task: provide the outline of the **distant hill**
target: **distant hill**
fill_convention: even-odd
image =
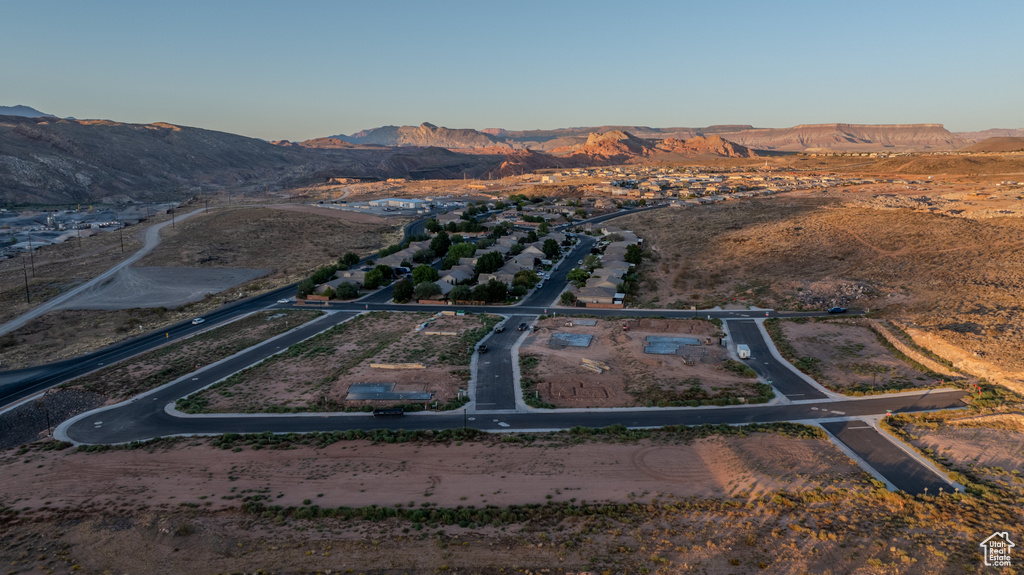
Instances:
[[[22,105],[17,105],[13,106],[0,106],[0,115],[18,116],[25,117],[57,117],[50,114],[47,114],[30,107]]]
[[[330,136],[330,139],[337,139],[356,144],[367,144],[389,146],[439,147],[443,148],[468,150],[498,146],[508,146],[503,140],[473,129],[451,129],[424,123],[417,127],[409,126],[387,126],[359,132],[350,136],[340,135]]]
[[[705,137],[698,136],[685,140],[670,138],[660,140],[641,138],[620,129],[602,133],[591,133],[584,143],[555,149],[550,153],[580,160],[587,160],[600,163],[626,163],[644,158],[655,159],[669,159],[665,156],[697,157],[702,156],[731,157],[757,157],[756,152],[715,135]]]
[[[1015,152],[1024,151],[1024,137],[991,137],[964,147],[959,151],[970,152]]]
[[[962,138],[948,131],[940,124],[838,124],[809,124],[780,129],[768,128],[758,128],[728,131],[728,139],[749,148],[767,150],[796,152],[811,148],[845,151],[938,151],[955,150],[966,143]]]
[[[979,142],[988,138],[1003,137],[1024,137],[1024,127],[1017,129],[990,129],[981,131],[969,132],[959,132],[955,134],[968,142]]]
[[[800,152],[810,149],[869,152],[948,151],[957,149],[975,140],[948,131],[940,124],[849,124],[835,123],[800,125],[788,128],[756,128],[749,125],[714,125],[703,128],[628,126],[607,126],[515,131],[498,128],[488,128],[481,131],[468,129],[452,130],[425,124],[418,127],[404,126],[385,126],[359,132],[350,136],[331,136],[353,143],[395,146],[435,146],[458,150],[470,150],[499,146],[548,152],[586,144],[591,134],[626,133],[644,140],[689,140],[695,137],[721,136],[731,142],[752,149],[782,152]]]
[[[501,155],[485,156],[459,154],[436,148],[379,148],[332,142],[318,142],[318,148],[289,144],[276,145],[262,140],[222,132],[165,124],[129,124],[107,121],[83,121],[36,117],[0,116],[0,204],[54,204],[181,199],[194,195],[200,186],[206,192],[224,189],[239,191],[313,184],[334,176],[435,178],[474,177],[485,173],[502,163]]]

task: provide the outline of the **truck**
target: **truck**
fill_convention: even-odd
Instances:
[[[749,359],[751,356],[750,349],[747,345],[743,344],[738,344],[736,348],[739,359]]]

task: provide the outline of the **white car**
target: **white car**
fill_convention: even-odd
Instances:
[[[204,318],[199,317],[192,320],[192,325],[197,325],[201,324],[205,322]]]
[[[281,299],[276,301],[279,304],[286,304],[290,303],[290,300],[286,299]]]

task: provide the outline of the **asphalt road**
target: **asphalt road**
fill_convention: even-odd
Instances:
[[[858,420],[829,422],[821,423],[825,429],[855,453],[897,488],[911,494],[928,493],[934,495],[939,493],[941,489],[949,493],[955,488],[948,482],[943,480],[931,470],[912,457],[870,425]]]
[[[728,325],[734,344],[747,344],[751,351],[751,358],[743,361],[750,367],[755,370],[762,379],[769,381],[776,390],[791,400],[826,399],[828,396],[802,378],[791,366],[782,363],[775,358],[761,334],[758,326],[754,320],[729,320]]]
[[[478,355],[476,378],[475,411],[515,411],[516,405],[511,348],[524,333],[517,328],[523,323],[532,324],[535,318],[531,316],[513,315],[503,322],[504,330],[500,333],[492,333],[485,343],[490,351]]]

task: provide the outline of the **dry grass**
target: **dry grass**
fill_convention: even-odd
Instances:
[[[791,194],[765,200],[736,202],[684,211],[660,210],[626,218],[622,226],[641,230],[656,254],[643,267],[643,280],[639,299],[665,306],[698,304],[751,303],[768,307],[821,309],[838,304],[867,309],[888,317],[907,319],[969,351],[989,357],[1001,367],[1018,370],[1024,367],[1024,359],[1017,351],[1024,342],[1024,308],[1019,304],[1024,293],[1023,219],[1017,218],[968,219],[943,217],[909,210],[881,210],[844,204],[849,196],[834,194]]]
[[[228,209],[195,216],[172,229],[165,228],[161,245],[140,262],[139,266],[198,267],[229,267],[271,269],[272,273],[261,279],[270,289],[296,281],[318,266],[336,262],[346,251],[366,255],[397,240],[401,235],[401,227],[405,220],[372,218],[369,222],[364,214],[354,214],[348,218],[291,210],[259,207],[240,209]]]

